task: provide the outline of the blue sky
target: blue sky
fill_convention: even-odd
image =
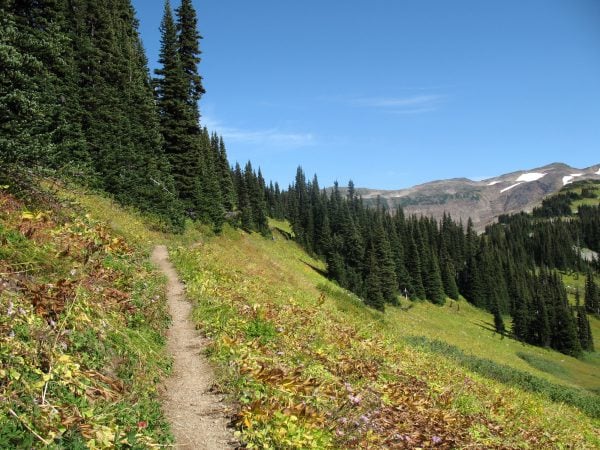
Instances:
[[[199,16],[203,55],[200,69],[207,92],[200,103],[203,124],[224,136],[231,162],[249,160],[261,167],[266,178],[287,186],[300,164],[309,176],[317,172],[321,186],[352,179],[358,187],[397,189],[437,179],[459,177],[482,178],[559,161],[581,168],[600,163],[600,0],[348,0],[342,1],[325,0],[193,0]],[[151,69],[156,67],[160,37],[158,29],[163,11],[162,0],[133,0]]]

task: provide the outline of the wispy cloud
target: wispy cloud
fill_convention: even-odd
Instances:
[[[204,116],[201,123],[212,131],[216,131],[228,142],[248,143],[283,148],[296,148],[315,144],[315,135],[311,133],[290,132],[274,127],[274,128],[254,130],[228,126],[210,117]]]
[[[427,94],[425,95],[417,95],[401,97],[370,97],[353,99],[351,103],[356,106],[378,109],[397,114],[420,114],[435,111],[439,109],[446,99],[447,96],[435,94]]]

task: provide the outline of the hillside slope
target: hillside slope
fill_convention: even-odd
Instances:
[[[0,318],[0,391],[2,412],[0,442],[2,448],[42,447],[48,442],[59,448],[145,448],[169,444],[172,439],[158,402],[157,384],[168,370],[169,359],[164,353],[164,333],[168,323],[164,301],[164,281],[148,263],[148,250],[158,243],[169,244],[174,262],[186,284],[186,295],[194,302],[194,318],[199,329],[210,338],[209,356],[219,369],[219,389],[227,393],[236,410],[235,422],[239,438],[250,448],[413,448],[417,447],[538,448],[563,447],[592,448],[600,447],[599,354],[594,353],[581,360],[498,337],[491,329],[491,316],[460,301],[439,307],[426,303],[406,303],[381,314],[365,307],[360,300],[322,277],[324,266],[287,239],[287,223],[273,221],[274,240],[226,227],[222,236],[215,236],[204,227],[189,227],[185,235],[167,235],[151,230],[146,220],[100,196],[60,189],[52,205],[45,202],[24,202],[5,192],[0,193],[1,276],[0,306],[5,313]],[[600,334],[600,321],[592,319],[596,340]]]
[[[108,199],[79,192],[52,192],[36,189],[37,195],[30,191],[20,191],[27,199],[23,200],[1,189],[0,197],[0,448],[149,448],[167,445],[173,440],[160,408],[157,385],[168,371],[170,360],[164,352],[164,335],[169,322],[164,299],[164,281],[148,262],[145,244],[154,237],[137,215],[116,208]]]
[[[322,277],[324,266],[276,231],[274,241],[228,229],[221,237],[205,238],[191,249],[181,246],[172,249],[174,262],[186,283],[188,296],[196,302],[195,319],[211,340],[210,355],[221,369],[221,385],[239,405],[237,424],[240,439],[251,448],[408,448],[436,446],[443,448],[475,446],[480,448],[555,447],[593,448],[600,445],[600,424],[598,358],[593,355],[584,361],[501,338],[490,329],[491,317],[461,301],[441,307],[421,303],[388,309],[384,315],[364,307],[361,301]],[[592,322],[598,336],[599,321]],[[285,229],[286,223],[277,223],[277,228]]]

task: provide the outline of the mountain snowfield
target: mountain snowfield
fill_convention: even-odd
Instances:
[[[563,185],[566,185],[573,182],[576,177],[580,177],[584,174],[579,173],[581,174],[573,174],[566,176],[562,177]]]
[[[519,176],[516,181],[521,182],[529,182],[536,181],[542,178],[547,174],[545,173],[532,172],[530,173],[526,173]]]
[[[541,167],[518,171],[478,181],[462,178],[435,181],[404,189],[390,191],[370,189],[358,189],[357,191],[367,203],[376,201],[378,197],[391,209],[402,207],[407,214],[426,215],[441,218],[445,212],[456,219],[460,219],[465,223],[471,217],[476,228],[481,230],[487,225],[495,221],[499,215],[514,213],[520,211],[529,211],[540,203],[545,196],[555,193],[566,185],[577,181],[591,179],[600,180],[600,164],[583,169],[575,168],[563,163],[555,163]]]

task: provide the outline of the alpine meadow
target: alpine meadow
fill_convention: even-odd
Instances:
[[[0,449],[107,449],[183,448],[188,449],[600,449],[600,172],[597,124],[600,65],[595,61],[600,10],[588,0],[547,3],[457,1],[452,8],[437,0],[421,3],[354,0],[337,6],[309,0],[302,6],[273,1],[227,4],[213,0],[142,1],[118,0],[7,0],[0,2]],[[544,51],[551,39],[557,50],[550,58]],[[502,31],[508,22],[515,26],[510,37]]]

